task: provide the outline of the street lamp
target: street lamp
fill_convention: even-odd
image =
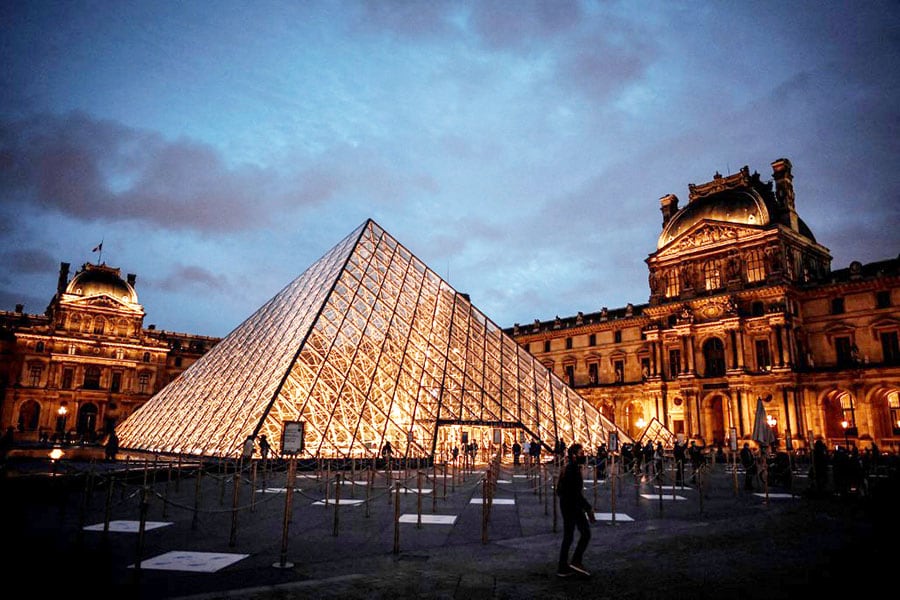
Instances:
[[[56,428],[58,436],[62,443],[65,439],[65,432],[66,416],[68,411],[66,405],[62,405],[58,408],[57,415],[57,421]]]
[[[848,432],[849,422],[848,420],[842,420],[841,423],[841,427],[842,427],[844,431],[845,443],[846,448],[850,449],[849,448]]]

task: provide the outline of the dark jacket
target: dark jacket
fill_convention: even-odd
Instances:
[[[570,460],[566,465],[559,479],[556,492],[559,498],[560,506],[560,510],[564,513],[572,514],[584,511],[591,511],[593,506],[583,497],[583,479],[579,465]]]

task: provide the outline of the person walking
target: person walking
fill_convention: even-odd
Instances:
[[[753,491],[753,480],[756,474],[756,466],[755,459],[748,443],[744,443],[739,455],[741,464],[745,471],[744,488],[747,491]]]
[[[560,578],[580,574],[588,577],[591,573],[583,566],[582,559],[591,537],[589,522],[596,522],[591,504],[583,496],[583,477],[580,468],[587,462],[582,444],[574,443],[567,450],[567,463],[560,476],[556,490],[563,519],[563,536],[560,550],[557,574]],[[574,533],[576,526],[579,532],[579,539],[569,561],[569,550],[574,539]]]
[[[108,439],[105,446],[104,453],[106,461],[115,461],[118,451],[119,441],[114,430],[111,430],[109,434]]]
[[[518,441],[515,441],[512,447],[513,456],[514,460],[514,465],[520,465],[520,457],[522,450],[522,448]]]

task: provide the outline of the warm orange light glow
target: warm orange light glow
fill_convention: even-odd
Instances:
[[[849,421],[845,420],[842,420],[841,423],[841,427],[846,430],[849,426]]]
[[[67,413],[68,412],[66,407],[64,406],[60,406],[58,410],[58,415],[61,416],[65,416]]]
[[[248,434],[265,434],[277,456],[284,422],[303,420],[305,452],[312,456],[335,458],[376,456],[389,440],[395,456],[422,457],[447,452],[445,429],[457,423],[474,427],[500,423],[551,444],[559,435],[592,448],[607,440],[608,432],[617,431],[622,442],[627,436],[476,308],[465,294],[459,293],[372,221],[368,221],[305,271],[193,365],[117,427],[121,446],[217,456],[238,455]]]
[[[641,429],[643,429],[644,428],[646,423],[645,422],[643,418],[639,418],[636,423],[636,426]]]
[[[49,457],[53,460],[58,460],[63,456],[63,452],[60,448],[55,448],[49,453]]]

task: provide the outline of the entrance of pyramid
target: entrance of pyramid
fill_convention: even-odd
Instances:
[[[528,435],[523,429],[512,424],[494,425],[476,423],[457,423],[439,424],[437,431],[437,441],[435,451],[438,460],[444,460],[453,461],[453,449],[457,448],[457,460],[461,461],[467,458],[465,454],[467,448],[471,449],[467,460],[474,460],[475,464],[485,464],[500,451],[502,462],[513,462],[513,445],[517,440],[521,446]]]

